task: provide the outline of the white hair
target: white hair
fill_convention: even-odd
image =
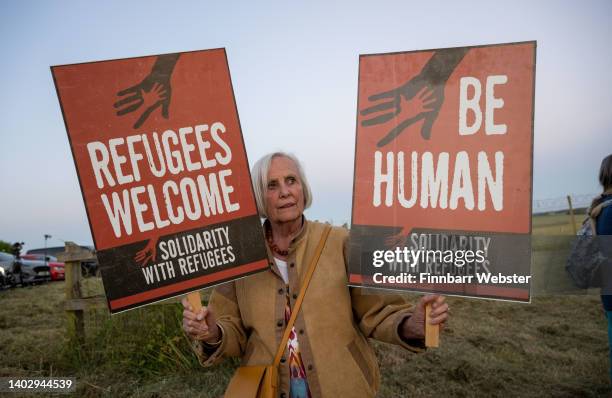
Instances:
[[[277,157],[284,157],[293,161],[296,166],[298,173],[298,177],[301,183],[304,199],[304,209],[309,208],[312,202],[312,196],[311,189],[300,162],[294,155],[285,152],[280,151],[268,154],[259,159],[254,165],[251,172],[252,183],[258,210],[260,216],[264,218],[268,217],[266,209],[267,208],[266,197],[266,191],[268,183],[268,173],[272,160]]]

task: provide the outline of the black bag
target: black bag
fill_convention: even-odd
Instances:
[[[586,289],[592,287],[602,287],[602,281],[601,274],[604,264],[608,261],[606,257],[602,252],[600,246],[600,241],[597,237],[596,228],[596,219],[604,207],[612,204],[612,200],[606,200],[589,209],[589,216],[585,220],[577,234],[577,238],[573,242],[570,254],[567,260],[566,269],[575,286],[581,289]]]

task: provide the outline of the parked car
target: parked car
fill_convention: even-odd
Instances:
[[[5,270],[3,266],[0,266],[0,289],[1,289],[7,284],[6,279],[6,274]]]
[[[33,260],[37,260],[44,261],[45,257],[45,255],[44,254],[34,253],[29,253],[27,254],[23,254],[19,257],[22,259]],[[58,262],[57,257],[55,257],[51,255],[46,255],[46,261],[49,262]]]
[[[47,255],[46,260],[47,264],[50,268],[51,279],[52,281],[61,280],[65,280],[65,263],[57,261],[57,258],[53,256]],[[33,260],[44,261],[45,257],[44,254],[25,254],[21,255],[21,259],[29,260]]]
[[[51,280],[51,275],[50,268],[44,261],[21,259],[16,259],[13,255],[5,253],[0,253],[0,266],[4,270],[0,273],[4,274],[2,280],[3,285],[15,286],[19,284],[24,286],[41,283]]]
[[[32,249],[28,250],[26,254],[21,255],[22,258],[26,258],[27,256],[34,255],[38,256],[37,259],[43,259],[43,256],[46,252],[47,258],[51,261],[56,262],[57,260],[55,256],[59,253],[63,253],[65,249],[64,245],[60,247],[49,247],[45,249],[41,248]],[[80,265],[81,271],[82,276],[86,277],[99,275],[97,259],[93,258],[95,259],[88,261],[81,261]],[[95,250],[93,246],[79,246],[83,249],[91,251],[95,254]]]
[[[4,285],[9,285],[9,278],[11,275],[11,271],[15,262],[15,257],[11,254],[0,252],[0,288],[6,286]]]
[[[20,282],[22,286],[41,283],[51,280],[50,266],[46,265],[44,261],[34,260],[30,260],[18,259],[15,264],[20,264],[21,269],[20,278]]]
[[[97,260],[95,261],[82,261],[81,264],[81,269],[82,275],[86,277],[93,276],[99,276],[99,269],[98,265]]]

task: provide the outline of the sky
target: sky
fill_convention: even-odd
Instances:
[[[4,177],[0,186],[0,240],[25,242],[25,249],[44,247],[44,234],[52,235],[46,245],[59,247],[65,241],[93,244],[76,172],[49,66],[74,63],[222,47],[226,48],[246,148],[251,164],[263,155],[277,149],[292,152],[302,160],[312,186],[314,202],[306,214],[311,219],[327,220],[339,224],[350,221],[359,54],[378,53],[537,40],[537,61],[534,139],[533,196],[537,200],[598,193],[597,173],[602,158],[612,152],[612,23],[612,1],[599,1],[367,1],[179,1],[4,1],[0,2],[0,107],[3,120],[0,129],[0,169]]]

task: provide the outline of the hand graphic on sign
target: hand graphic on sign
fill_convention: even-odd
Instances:
[[[430,112],[437,112],[440,108],[444,98],[443,88],[441,91],[438,86],[433,89],[413,79],[406,84],[396,89],[370,96],[368,101],[377,101],[382,99],[389,100],[365,109],[360,112],[362,116],[369,115],[376,112],[385,111],[389,112],[376,115],[373,118],[362,121],[362,126],[369,126],[384,123],[394,118],[402,120],[377,144],[380,147],[385,145],[398,135],[405,129],[417,121],[427,117]],[[425,140],[429,138],[432,123],[428,123],[428,129],[422,128],[421,132]],[[415,91],[419,88],[418,92]]]
[[[170,81],[173,70],[180,54],[167,54],[158,57],[150,73],[139,83],[126,89],[119,91],[117,95],[120,99],[113,104],[117,111],[117,116],[122,116],[136,111],[142,108],[143,110],[133,127],[135,129],[139,128],[146,120],[154,110],[161,106],[162,108],[162,116],[167,119],[169,116],[169,108],[171,97],[171,88]]]
[[[360,111],[361,116],[376,114],[373,118],[360,121],[363,127],[367,127],[385,123],[393,119],[400,121],[376,144],[379,148],[390,142],[407,128],[419,120],[424,119],[421,129],[421,134],[424,139],[429,139],[431,135],[431,130],[434,122],[444,101],[444,91],[447,80],[469,50],[465,48],[458,48],[436,51],[418,74],[402,85],[393,89],[372,95],[368,97],[368,102],[376,102],[382,100],[388,101],[372,105]]]
[[[386,238],[384,242],[387,247],[393,248],[400,247],[406,247],[409,243],[409,235],[412,229],[408,227],[401,227],[397,233]]]
[[[159,237],[154,238],[150,239],[144,248],[136,253],[134,260],[139,263],[143,268],[150,262],[155,262],[156,258],[156,254],[157,244]]]
[[[152,107],[154,108],[161,105],[162,101],[167,98],[167,91],[160,83],[155,83],[151,90],[147,92],[148,91],[141,90],[141,94],[143,101],[143,107],[147,109]]]

